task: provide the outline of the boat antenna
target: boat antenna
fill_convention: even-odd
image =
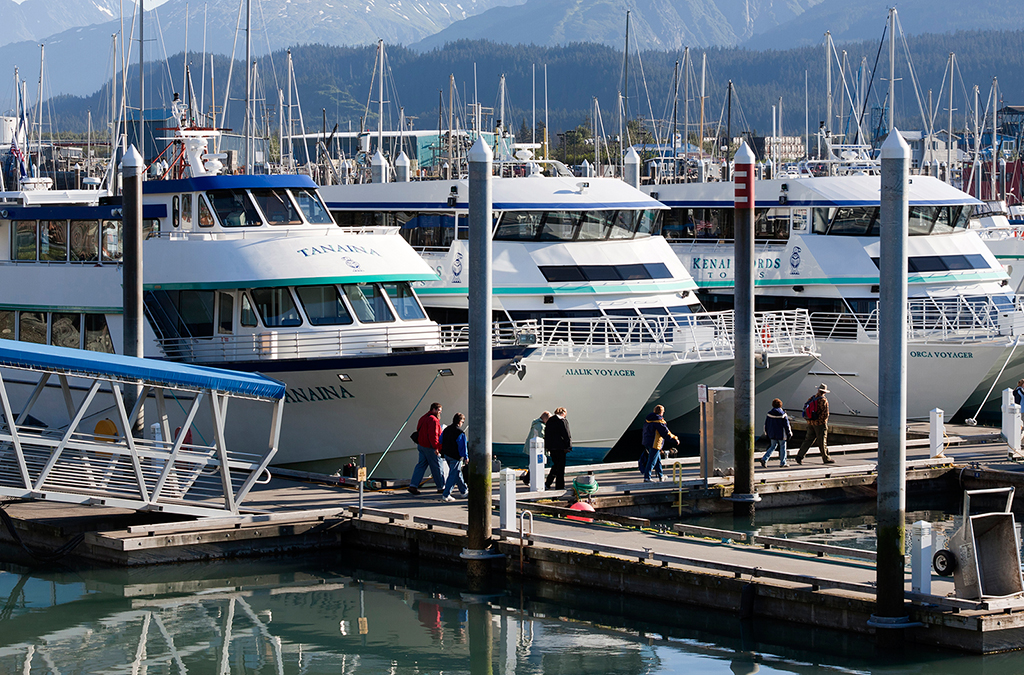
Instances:
[[[140,174],[140,180],[145,180],[145,166],[146,156],[145,147],[144,104],[144,0],[139,0],[138,6],[139,12],[139,104],[138,143],[138,150],[143,162],[143,169]]]
[[[245,151],[245,166],[247,172],[252,172],[251,157],[253,111],[252,88],[251,30],[251,0],[246,0],[246,41],[245,45],[246,61],[246,92],[244,133]]]

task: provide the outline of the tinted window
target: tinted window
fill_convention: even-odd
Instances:
[[[576,226],[579,214],[574,212],[564,211],[553,211],[544,213],[543,226],[540,239],[549,241],[553,240],[558,241],[564,241],[574,239],[576,232]]]
[[[202,227],[212,227],[215,223],[212,213],[205,197],[200,196],[198,201],[199,205],[198,209],[199,213],[198,218],[198,224]]]
[[[61,220],[59,221],[40,221],[40,242],[39,259],[47,261],[66,261],[68,253],[67,241],[68,233],[68,221]]]
[[[101,254],[104,261],[112,261],[121,260],[123,256],[123,242],[121,236],[122,221],[118,220],[106,220],[102,221],[101,238]]]
[[[289,198],[286,190],[265,188],[263,189],[254,189],[250,191],[253,199],[257,204],[271,225],[296,225],[302,222],[298,212]]]
[[[650,278],[657,279],[669,279],[673,278],[672,274],[664,263],[649,263],[644,265],[650,275]]]
[[[615,211],[588,211],[581,217],[578,240],[591,240],[606,239],[614,217]]]
[[[304,286],[296,288],[299,299],[311,324],[315,326],[351,324],[353,320],[342,300],[336,286],[331,285],[323,286]]]
[[[214,293],[210,291],[195,291],[187,290],[180,293],[178,310],[180,319],[180,330],[179,334],[185,337],[212,337],[214,329]]]
[[[207,193],[213,208],[222,226],[227,227],[249,227],[261,225],[261,219],[253,203],[244,190],[212,190]]]
[[[364,323],[389,322],[394,320],[390,310],[379,287],[373,284],[346,284],[342,288],[358,320]]]
[[[37,259],[36,236],[36,221],[19,221],[16,225],[14,237],[12,259],[17,260],[35,261]]]
[[[651,279],[652,277],[646,265],[642,264],[631,264],[629,265],[621,265],[617,266],[618,273],[623,280],[638,280]]]
[[[51,332],[50,345],[57,346],[72,348],[79,348],[81,344],[81,315],[77,313],[53,313],[51,317]]]
[[[502,214],[500,222],[494,236],[498,240],[537,240],[544,214],[540,212],[508,211]]]
[[[417,320],[426,318],[424,313],[409,284],[405,282],[383,283],[382,284],[392,304],[400,319],[405,320]]]
[[[332,224],[333,221],[325,206],[318,196],[309,190],[299,188],[293,190],[294,197],[307,221],[312,224]]]
[[[218,311],[218,333],[223,334],[231,334],[233,329],[233,297],[226,293],[220,293],[218,299],[219,304]]]
[[[71,260],[79,262],[98,262],[98,253],[99,225],[98,221],[71,221],[70,228]]]
[[[256,308],[266,327],[292,327],[301,325],[302,321],[298,311],[287,288],[262,288],[252,290],[251,294]]]
[[[15,312],[11,310],[0,310],[0,339],[15,339]]]
[[[579,267],[575,266],[539,266],[539,269],[548,282],[565,282],[584,281],[585,277]]]
[[[617,269],[613,266],[608,265],[596,266],[598,265],[591,266],[581,265],[580,268],[585,278],[589,281],[608,281],[621,279]]]
[[[255,327],[258,325],[256,315],[248,296],[243,292],[240,311],[240,325],[244,327]]]
[[[27,312],[23,311],[19,313],[19,341],[41,344],[46,344],[47,324],[46,314],[41,312]]]
[[[104,314],[85,314],[85,350],[114,354],[115,352]]]

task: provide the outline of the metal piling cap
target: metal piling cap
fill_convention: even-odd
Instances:
[[[893,128],[892,132],[889,133],[886,139],[882,144],[880,150],[880,155],[881,159],[909,159],[910,155],[910,150],[909,146],[903,138],[897,128]]]

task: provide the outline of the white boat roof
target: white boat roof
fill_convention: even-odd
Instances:
[[[768,208],[782,204],[780,197],[786,195],[785,205],[793,207],[877,206],[880,202],[880,177],[865,175],[760,180],[755,182],[755,202],[757,207]],[[733,183],[729,182],[652,185],[649,190],[657,193],[660,200],[668,206],[721,206],[734,204]],[[910,205],[978,205],[983,203],[968,194],[933,177],[925,176],[911,176],[908,184]]]
[[[492,181],[492,202],[494,210],[515,211],[646,209],[660,210],[666,208],[663,204],[618,179],[601,177],[589,178],[530,176],[510,178],[495,177]],[[320,188],[320,193],[329,208],[337,210],[378,210],[453,211],[448,201],[450,196],[456,196],[456,210],[468,211],[469,184],[467,179],[325,186]]]

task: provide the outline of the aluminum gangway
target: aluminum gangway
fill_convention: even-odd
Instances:
[[[267,467],[277,452],[286,386],[262,375],[0,339],[0,496],[81,504],[97,504],[142,511],[154,511],[202,517],[239,513],[239,506],[256,483],[269,478]],[[266,448],[227,449],[228,402],[234,398],[244,400],[242,425],[266,424],[268,431]],[[154,428],[151,438],[137,438],[131,432],[140,416]],[[43,424],[31,412],[45,419],[66,415],[67,424]],[[134,405],[128,410],[125,393],[136,393]]]

